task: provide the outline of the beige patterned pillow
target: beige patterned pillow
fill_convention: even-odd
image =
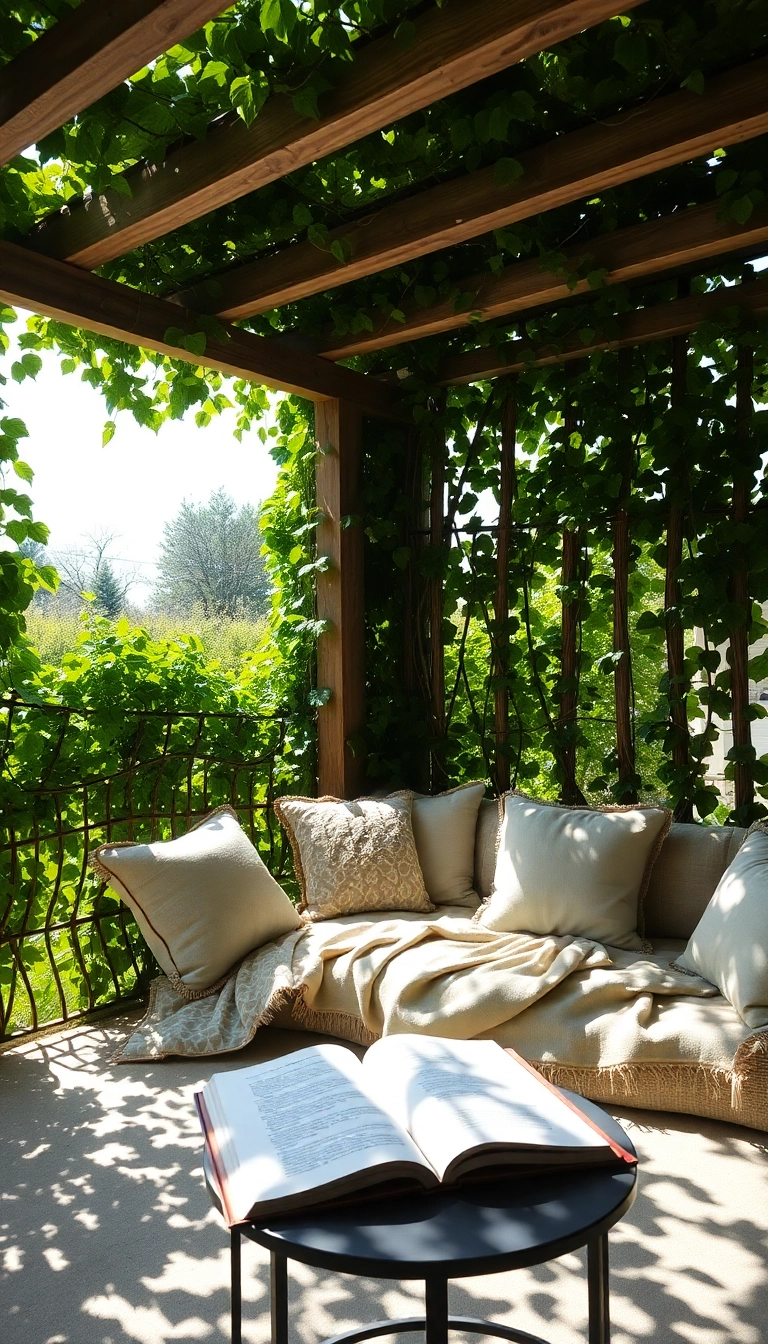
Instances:
[[[414,841],[411,817],[412,794],[406,793],[383,799],[340,800],[333,798],[312,799],[289,796],[275,801],[275,810],[289,835],[302,896],[299,912],[312,921],[359,913],[390,910],[426,912],[434,911],[426,891]]]

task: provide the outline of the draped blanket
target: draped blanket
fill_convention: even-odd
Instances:
[[[569,1006],[583,1036],[583,1006],[592,981],[600,1015],[625,1013],[636,1002],[648,1003],[654,995],[701,999],[718,994],[707,982],[672,970],[667,963],[606,948],[586,938],[501,934],[472,923],[465,915],[351,917],[312,924],[250,954],[219,993],[190,1003],[178,996],[164,977],[153,983],[148,1012],[117,1058],[123,1061],[161,1058],[167,1055],[195,1056],[237,1050],[248,1043],[258,1028],[289,1006],[295,1023],[363,1044],[390,1033],[426,1033],[464,1040],[483,1035],[505,1040],[510,1024],[527,1012],[531,1018],[551,994],[558,999],[558,1019],[567,1036]]]

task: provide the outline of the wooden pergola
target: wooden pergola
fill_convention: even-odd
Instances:
[[[318,682],[333,693],[319,713],[319,783],[321,792],[350,797],[360,790],[362,766],[347,744],[363,724],[365,711],[363,529],[343,524],[358,515],[363,417],[384,418],[407,425],[411,414],[396,377],[362,375],[337,361],[392,348],[392,369],[398,369],[397,346],[424,336],[452,332],[472,322],[533,311],[586,291],[589,282],[526,260],[461,281],[473,302],[461,312],[447,299],[405,308],[403,322],[379,317],[372,331],[338,337],[331,328],[307,350],[235,327],[237,321],[331,289],[768,132],[768,59],[755,60],[707,80],[705,96],[685,91],[666,94],[624,114],[556,138],[521,155],[522,175],[505,183],[488,166],[381,207],[366,219],[341,226],[328,240],[344,243],[336,253],[304,241],[186,287],[172,298],[157,298],[94,274],[97,268],[369,134],[609,18],[640,6],[640,0],[454,0],[418,13],[414,40],[405,51],[386,35],[368,45],[321,102],[319,119],[300,116],[286,98],[274,95],[248,129],[241,121],[213,128],[203,141],[183,145],[131,177],[132,194],[105,192],[48,219],[20,244],[0,242],[0,296],[6,302],[115,339],[308,398],[316,404],[318,506],[323,513],[316,544],[332,563],[318,579],[318,615],[329,624],[319,643]],[[85,0],[0,72],[0,164],[5,164],[225,8],[221,0],[124,0],[119,6]],[[629,311],[607,330],[568,340],[564,348],[539,348],[524,340],[445,355],[436,382],[447,387],[611,349],[685,335],[730,307],[757,314],[768,311],[768,279]],[[768,210],[755,210],[745,225],[722,221],[717,204],[702,204],[591,240],[589,253],[609,285],[689,273],[718,258],[759,256],[768,242]],[[168,342],[169,329],[197,332],[202,312],[220,318],[219,335],[209,338],[202,357]],[[510,540],[502,525],[497,539],[501,574]],[[741,685],[734,684],[735,721],[746,692],[746,662]],[[585,248],[572,244],[564,254],[575,268]]]

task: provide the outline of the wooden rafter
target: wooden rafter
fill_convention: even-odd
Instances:
[[[375,414],[404,417],[397,391],[380,382],[311,355],[293,351],[275,342],[223,324],[219,334],[209,339],[201,356],[180,347],[167,335],[172,328],[192,333],[199,329],[199,317],[172,303],[82,271],[66,263],[38,256],[23,247],[0,241],[0,300],[147,350],[160,352],[202,367],[207,367],[319,401],[340,397]]]
[[[133,74],[159,54],[169,49],[227,7],[228,0],[120,0],[120,4],[101,0],[83,0],[75,10],[67,14],[0,71],[0,166],[57,128]]]
[[[603,283],[620,284],[683,268],[734,251],[756,255],[768,239],[768,210],[755,211],[746,225],[719,219],[723,205],[719,200],[566,247],[560,255],[564,262],[557,272],[547,268],[546,260],[535,259],[514,263],[498,274],[488,272],[455,281],[451,292],[459,291],[465,300],[457,313],[454,297],[442,298],[424,307],[413,301],[401,303],[404,323],[383,316],[374,330],[338,335],[329,330],[315,349],[329,358],[338,359],[393,346],[465,326],[481,317],[484,321],[556,302],[592,290],[583,270],[603,272]]]
[[[703,97],[685,90],[648,103],[520,154],[523,173],[515,182],[500,186],[494,165],[386,206],[368,218],[332,231],[328,243],[341,242],[349,260],[342,264],[328,251],[305,241],[288,247],[269,258],[241,266],[185,290],[178,296],[184,303],[234,319],[247,317],[358,279],[637,178],[768,131],[768,57],[709,80]]]
[[[183,147],[161,164],[149,165],[141,175],[131,177],[131,197],[105,192],[66,216],[53,215],[36,235],[34,244],[47,254],[93,269],[109,260],[263,186],[358,139],[603,20],[637,6],[641,0],[456,0],[444,9],[434,8],[415,20],[416,39],[406,48],[387,34],[360,51],[349,72],[321,101],[322,115],[318,120],[298,115],[288,97],[275,96],[260,113],[251,129],[235,118],[200,142]]]
[[[714,320],[730,309],[759,315],[768,311],[768,277],[737,286],[723,287],[706,294],[701,294],[639,309],[616,318],[609,329],[598,331],[586,342],[575,334],[558,346],[534,347],[526,340],[517,340],[494,347],[490,346],[445,358],[439,366],[438,381],[443,385],[458,385],[518,372],[533,366],[544,366],[579,358],[598,351],[610,350],[666,339],[692,331],[704,322]]]

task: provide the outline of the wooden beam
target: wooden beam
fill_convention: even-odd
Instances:
[[[703,322],[715,320],[723,312],[736,309],[755,314],[768,312],[768,277],[737,286],[725,286],[708,293],[636,310],[616,318],[609,329],[598,330],[586,342],[574,333],[557,346],[534,347],[526,340],[518,340],[495,347],[490,346],[447,357],[439,365],[438,380],[442,385],[458,385],[519,372],[531,366],[545,366],[580,358],[595,352],[643,344],[691,332]]]
[[[719,219],[723,203],[716,201],[600,236],[562,249],[564,267],[557,272],[547,269],[546,262],[537,258],[512,264],[497,275],[487,272],[457,280],[453,287],[470,301],[456,313],[454,297],[442,298],[424,308],[413,301],[400,304],[406,321],[402,322],[371,312],[374,330],[337,335],[330,328],[314,349],[328,358],[339,359],[397,345],[474,324],[479,316],[484,321],[550,304],[584,293],[594,292],[586,278],[574,278],[574,273],[587,261],[590,271],[602,271],[605,284],[620,284],[693,265],[732,252],[757,254],[768,240],[768,210],[755,211],[746,225]]]
[[[107,191],[67,216],[53,215],[37,236],[37,245],[46,253],[91,269],[317,160],[428,105],[599,22],[639,5],[638,0],[525,0],[456,0],[443,9],[435,7],[414,20],[415,38],[407,47],[387,34],[359,51],[348,73],[321,100],[321,117],[314,119],[297,114],[289,97],[276,95],[265,105],[250,130],[238,119],[230,119],[201,142],[178,149],[162,164],[149,164],[142,174],[131,178],[132,197]]]
[[[316,407],[316,442],[320,451],[316,463],[317,504],[322,516],[317,531],[317,557],[328,557],[330,567],[317,578],[317,615],[329,625],[318,641],[318,687],[330,690],[330,698],[318,714],[318,794],[353,799],[364,789],[365,763],[362,753],[352,751],[349,740],[363,731],[365,716],[365,672],[364,536],[360,518],[362,459],[362,418],[358,408],[344,401],[332,400]],[[350,516],[358,521],[344,525]]]
[[[0,167],[89,106],[156,57],[186,37],[228,6],[231,0],[120,0],[120,4],[96,0],[83,0],[74,10],[64,16],[0,71]]]
[[[401,200],[330,234],[328,248],[322,249],[307,241],[287,247],[271,257],[240,266],[184,291],[178,297],[190,306],[211,309],[228,318],[243,318],[327,290],[555,208],[768,131],[768,57],[709,80],[703,97],[685,90],[647,103],[519,154],[522,174],[515,182],[499,185],[495,164]],[[329,250],[333,242],[341,243],[348,260],[341,264]]]
[[[190,334],[200,329],[200,317],[179,306],[52,259],[44,259],[17,245],[0,241],[0,300],[125,343],[179,358],[200,367],[207,367],[318,401],[342,396],[376,414],[404,418],[397,391],[374,379],[353,372],[312,355],[294,351],[275,342],[223,324],[219,335],[208,338],[204,353],[197,355],[177,346],[167,335],[172,328]]]

